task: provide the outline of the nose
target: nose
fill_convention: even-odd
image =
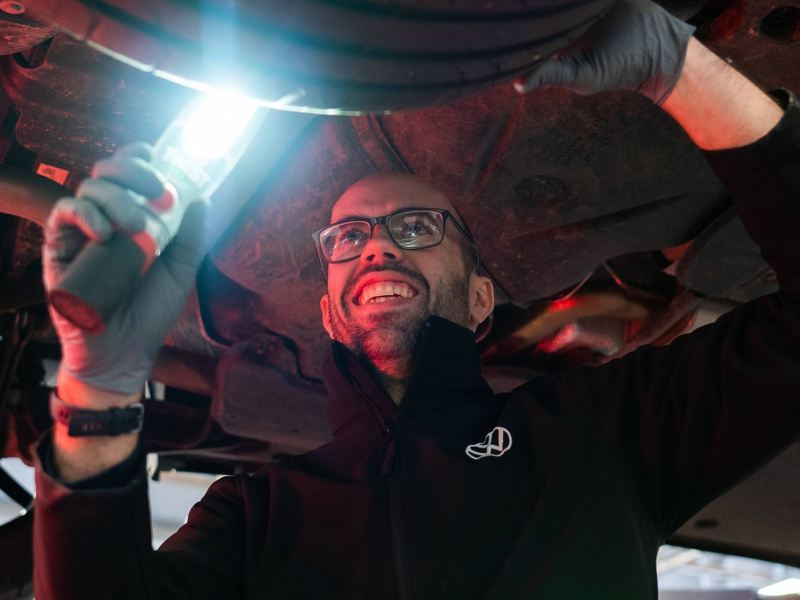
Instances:
[[[393,242],[385,225],[381,224],[375,224],[371,237],[365,245],[360,257],[360,261],[364,264],[379,264],[383,262],[396,262],[402,260],[402,250]]]

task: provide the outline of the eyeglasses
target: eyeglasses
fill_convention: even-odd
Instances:
[[[390,237],[396,246],[404,250],[419,250],[429,248],[440,244],[444,238],[446,224],[449,219],[457,231],[475,254],[477,269],[480,264],[480,255],[477,247],[466,230],[453,216],[449,211],[442,209],[406,209],[385,216],[362,219],[346,220],[326,227],[314,232],[312,236],[315,242],[323,271],[327,263],[342,263],[359,257],[367,243],[373,237],[375,225],[381,224],[386,227]]]

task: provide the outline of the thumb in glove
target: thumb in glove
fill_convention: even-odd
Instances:
[[[582,95],[590,95],[594,93],[598,93],[594,68],[581,57],[576,55],[554,56],[540,64],[537,68],[526,75],[514,81],[514,88],[521,93],[525,93],[541,87],[563,87]]]
[[[610,11],[572,45],[514,82],[515,89],[522,94],[543,86],[561,86],[583,95],[589,95],[605,91],[622,90],[639,92],[660,105],[671,92],[682,72],[688,43],[695,29],[650,0],[620,0]]]

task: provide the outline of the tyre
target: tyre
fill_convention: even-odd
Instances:
[[[33,17],[52,23],[87,42],[138,67],[195,87],[236,87],[281,108],[330,114],[394,111],[450,102],[506,81],[570,43],[599,18],[616,0],[386,0],[255,0],[194,2],[186,0],[118,1],[40,0],[29,7]]]

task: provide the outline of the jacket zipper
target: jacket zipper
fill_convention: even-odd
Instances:
[[[399,600],[408,600],[412,599],[409,569],[406,551],[401,499],[401,467],[399,450],[396,450],[394,461],[394,468],[388,476],[389,508],[389,514],[395,572]],[[395,436],[395,445],[398,440]]]

